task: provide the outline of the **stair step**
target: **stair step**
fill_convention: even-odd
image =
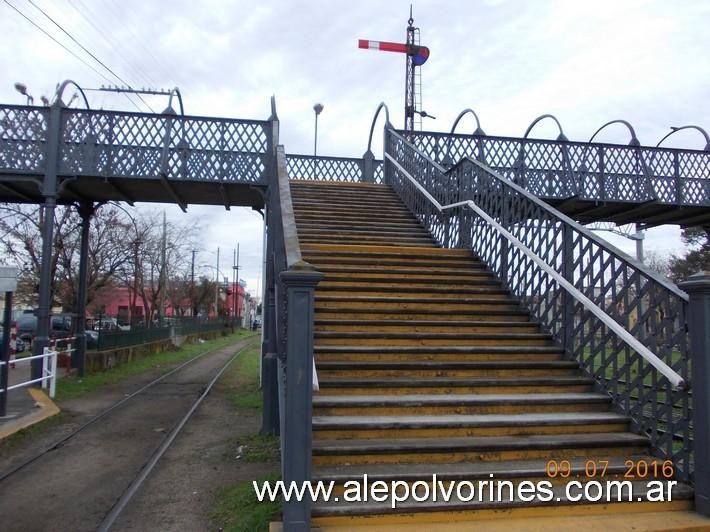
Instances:
[[[373,395],[450,394],[488,394],[535,393],[554,392],[558,393],[591,391],[594,382],[593,378],[577,375],[550,375],[542,377],[538,376],[478,377],[415,378],[409,377],[368,377],[346,378],[325,377],[319,373],[320,394]]]
[[[341,191],[349,191],[350,194],[362,191],[380,191],[393,193],[393,189],[389,185],[376,183],[351,182],[343,181],[335,182],[316,179],[290,179],[289,183],[292,188],[296,188],[300,190],[313,190],[317,192],[324,190],[332,189],[338,193],[344,193]]]
[[[607,394],[585,393],[531,393],[527,394],[499,394],[477,395],[462,394],[434,395],[345,395],[332,396],[318,394],[313,397],[314,415],[402,415],[465,414],[562,412],[607,411],[611,404],[611,399]]]
[[[438,332],[375,332],[361,331],[355,332],[333,331],[316,331],[314,335],[317,345],[321,346],[332,345],[374,345],[378,346],[421,345],[454,345],[465,345],[472,342],[478,345],[491,345],[524,346],[529,345],[542,346],[553,345],[551,337],[547,334],[539,333],[500,333]]]
[[[457,285],[433,286],[429,283],[399,283],[373,282],[357,283],[346,281],[332,281],[327,278],[318,285],[316,290],[323,293],[335,291],[342,292],[380,292],[393,295],[401,293],[408,293],[414,296],[426,297],[431,294],[490,294],[505,295],[509,294],[509,290],[498,283],[492,286],[485,285],[481,286],[474,283],[466,285]]]
[[[367,237],[356,235],[335,235],[331,236],[309,235],[299,235],[299,241],[304,244],[311,243],[329,243],[334,244],[353,243],[364,244],[368,243],[375,244],[386,244],[390,246],[408,247],[414,245],[421,247],[436,247],[436,244],[428,237],[391,236],[383,235],[367,236]]]
[[[478,321],[461,321],[447,320],[446,322],[430,320],[364,320],[342,319],[317,319],[314,324],[316,331],[348,332],[352,331],[378,333],[402,332],[421,333],[451,333],[455,332],[472,333],[497,333],[518,332],[537,333],[540,329],[540,324],[536,322]]]
[[[394,226],[384,226],[363,228],[358,225],[339,223],[331,223],[327,224],[319,223],[303,223],[298,225],[298,235],[324,235],[333,234],[340,235],[344,234],[353,235],[362,235],[364,236],[376,234],[385,235],[401,235],[420,236],[432,239],[425,229],[415,224],[402,224]]]
[[[509,311],[515,310],[520,308],[516,301],[511,298],[488,296],[462,298],[440,296],[435,299],[414,298],[405,296],[397,297],[323,295],[315,293],[316,312],[330,307],[365,308],[372,310],[397,309],[408,309],[423,312],[436,309],[444,311],[473,310],[484,310],[495,309]]]
[[[438,480],[447,481],[470,481],[498,479],[504,480],[523,479],[549,479],[549,461],[545,459],[539,460],[513,460],[501,462],[481,461],[446,464],[417,463],[409,464],[370,464],[366,466],[345,464],[332,466],[323,466],[313,469],[312,481],[333,482],[339,485],[349,481],[362,482],[363,476],[367,475],[368,482],[383,481],[389,483],[393,481],[403,481],[409,483],[419,481],[430,482],[435,474]],[[601,464],[597,461],[589,460],[585,457],[576,457],[569,459],[569,479],[586,478],[593,465],[597,467],[598,473],[606,466],[605,476],[622,475],[630,470],[626,460],[636,463],[643,461],[650,464],[660,459],[646,454],[640,454],[623,457],[610,457]]]
[[[512,355],[520,353],[552,353],[561,354],[565,352],[561,347],[553,345],[547,346],[508,346],[504,345],[492,346],[469,345],[459,346],[393,346],[389,345],[379,346],[350,345],[336,346],[324,346],[316,345],[313,350],[316,354],[325,352],[334,353],[382,353],[455,354],[495,353]]]
[[[523,460],[547,457],[596,457],[603,459],[613,456],[622,456],[647,452],[649,443],[645,437],[627,432],[601,432],[573,434],[534,434],[523,437],[505,436],[414,438],[347,439],[339,440],[313,440],[313,460],[315,465],[332,465],[344,461],[351,463],[415,463],[427,461],[431,463],[512,460]]]
[[[420,377],[452,377],[460,377],[469,376],[473,377],[526,376],[574,374],[579,368],[576,362],[563,360],[521,361],[498,360],[494,361],[419,361],[320,361],[317,366],[318,375],[324,378],[347,377],[361,376],[365,378],[380,378],[404,376],[411,378]]]
[[[346,266],[336,267],[331,265],[318,267],[319,271],[326,275],[325,281],[339,281],[343,280],[360,282],[364,281],[371,282],[426,282],[430,284],[466,283],[470,285],[479,283],[488,284],[496,283],[499,287],[501,282],[491,274],[482,269],[478,270],[458,270],[427,272],[418,271],[413,268],[390,268],[379,271],[364,271],[360,268]]]
[[[414,218],[410,220],[398,222],[386,220],[365,220],[359,221],[355,224],[344,220],[336,219],[325,221],[321,219],[313,220],[299,220],[297,225],[299,230],[324,227],[335,229],[340,228],[357,228],[363,231],[375,231],[398,230],[402,229],[407,230],[417,230],[427,232],[421,224]]]
[[[365,319],[372,320],[387,319],[392,316],[398,320],[422,320],[441,321],[462,320],[495,321],[499,320],[523,322],[529,321],[529,314],[524,310],[518,307],[508,310],[496,309],[478,310],[480,309],[458,310],[426,309],[419,310],[406,308],[380,310],[369,308],[356,308],[345,306],[340,307],[335,304],[326,308],[318,308],[316,312],[316,319],[340,318],[345,319]]]
[[[416,257],[435,258],[439,259],[443,257],[464,260],[473,258],[471,251],[460,249],[438,248],[433,250],[428,248],[418,248],[415,246],[405,249],[393,248],[389,246],[359,245],[310,245],[302,247],[302,252],[312,255],[336,255],[340,257],[361,257],[365,256],[383,258],[403,258]]]
[[[481,500],[475,495],[471,498],[467,490],[460,500],[455,492],[447,502],[440,493],[437,500],[418,500],[413,497],[393,505],[390,496],[379,502],[369,499],[365,502],[332,500],[327,502],[321,501],[314,503],[312,510],[312,523],[324,531],[354,530],[359,525],[375,532],[405,530],[473,530],[510,531],[547,530],[554,532],[573,530],[612,530],[641,531],[662,530],[695,531],[706,530],[710,524],[710,519],[688,512],[692,508],[693,490],[687,485],[664,479],[661,483],[666,499],[661,502],[647,499],[659,495],[645,480],[630,481],[630,490],[625,491],[621,502],[617,502],[619,486],[602,482],[600,494],[593,490],[594,499],[585,498],[583,491],[567,493],[564,485],[556,482],[549,487],[549,497],[543,494],[543,499],[531,501],[527,492],[524,498],[516,496],[515,487],[503,489],[503,501],[489,493],[490,487],[484,486]],[[512,501],[508,499],[508,492],[513,493]]]
[[[325,213],[333,213],[347,211],[352,212],[369,211],[379,219],[387,219],[390,212],[399,213],[405,213],[412,217],[411,212],[396,199],[383,197],[374,199],[370,198],[367,199],[363,198],[356,200],[347,199],[345,200],[337,200],[331,197],[322,199],[309,198],[305,198],[298,196],[293,196],[292,200],[292,204],[296,212],[306,212],[317,211]]]
[[[630,418],[611,412],[552,412],[548,413],[485,414],[401,415],[315,415],[312,420],[313,436],[315,440],[324,439],[373,439],[392,438],[396,439],[413,438],[503,436],[517,436],[539,434],[571,434],[595,432],[603,432],[607,433],[625,431],[628,427]]]
[[[314,205],[304,205],[294,201],[294,209],[297,220],[299,215],[306,215],[317,216],[323,219],[331,217],[338,217],[354,218],[361,217],[395,219],[415,220],[416,219],[408,209],[404,206],[387,208],[386,216],[383,216],[383,211],[373,206],[357,205],[346,206],[336,205],[330,205],[326,208]]]

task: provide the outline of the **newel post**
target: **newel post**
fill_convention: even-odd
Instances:
[[[374,165],[375,159],[374,155],[371,150],[368,149],[363,156],[363,182],[368,183],[375,183],[374,170]]]
[[[710,517],[710,272],[701,272],[691,276],[678,286],[689,294],[689,300],[687,320],[690,344],[690,354],[692,371],[693,399],[694,459],[695,469],[694,473],[695,511]]]
[[[283,435],[282,478],[287,487],[292,482],[300,483],[311,479],[312,428],[313,352],[314,296],[315,286],[325,277],[306,262],[298,262],[279,275],[284,287],[287,302],[286,333],[286,380],[284,428]],[[284,530],[288,532],[310,531],[310,517],[311,501],[305,498],[300,502],[296,500],[284,501],[283,508]]]

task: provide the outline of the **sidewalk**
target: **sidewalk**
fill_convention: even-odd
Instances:
[[[0,439],[7,437],[22,429],[30,426],[56,414],[60,411],[51,399],[39,388],[24,387],[8,391],[7,415],[0,418]],[[9,381],[10,386],[30,379],[30,363],[22,363],[10,368]]]

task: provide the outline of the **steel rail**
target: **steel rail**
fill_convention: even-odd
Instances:
[[[67,442],[126,402],[133,398],[195,361],[214,352],[223,347],[216,347],[191,358],[138,389],[115,403],[102,412],[90,419],[68,434],[55,442],[42,451],[32,456],[6,472],[0,475],[0,482],[10,477],[50,452],[58,449]]]
[[[148,477],[164,454],[170,447],[176,438],[202,402],[209,394],[216,383],[222,375],[237,358],[246,348],[248,344],[235,353],[210,381],[202,393],[179,422],[166,437],[121,496],[100,524],[97,530],[100,532],[106,532],[110,529]]]
[[[384,154],[397,168],[429,201],[440,212],[460,207],[468,207],[495,229],[550,276],[576,300],[599,319],[625,343],[641,356],[669,380],[676,389],[688,389],[688,383],[662,360],[634,337],[605,312],[531,250],[490,216],[471,200],[462,201],[442,206],[420,183],[389,154]],[[495,174],[481,165],[485,169],[493,175]],[[477,164],[473,159],[469,160]]]

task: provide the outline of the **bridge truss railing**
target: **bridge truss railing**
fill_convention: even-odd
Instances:
[[[64,108],[57,109],[57,123],[53,122],[52,108],[0,105],[0,174],[43,176],[47,170],[48,153],[55,134],[58,154],[57,176],[78,176],[158,178],[256,183],[265,184],[272,143],[270,121],[203,117]]]
[[[691,415],[690,368],[686,323],[688,296],[671,283],[634,261],[581,226],[479,161],[467,157],[446,170],[399,133],[390,129],[386,131],[385,181],[393,186],[409,208],[442,246],[470,248],[510,289],[565,349],[567,356],[575,360],[594,378],[599,389],[610,394],[619,410],[630,417],[637,431],[649,436],[652,448],[661,458],[672,460],[682,480],[690,479],[693,447]]]
[[[291,179],[310,179],[340,182],[366,182],[383,183],[383,165],[381,160],[371,160],[371,168],[372,176],[368,177],[368,163],[366,157],[359,158],[287,154],[286,158],[288,173]]]
[[[406,138],[430,159],[445,167],[465,157],[475,159],[539,197],[563,199],[574,197],[602,201],[638,202],[651,201],[677,205],[710,206],[710,152],[705,151],[564,141],[426,132],[406,132]]]

